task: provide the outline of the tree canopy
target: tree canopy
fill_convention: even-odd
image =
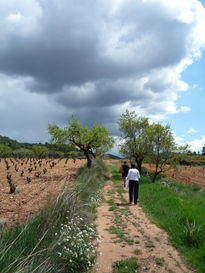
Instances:
[[[163,125],[159,123],[151,123],[148,118],[144,117],[139,117],[133,112],[129,112],[127,109],[126,112],[122,114],[119,120],[119,128],[122,134],[121,139],[119,146],[119,151],[131,160],[135,160],[138,170],[141,171],[142,162],[145,158],[155,165],[155,169],[152,181],[154,183],[158,175],[163,172],[166,172],[169,168],[174,166],[178,162],[178,158],[187,153],[187,146],[178,147],[174,139],[172,131],[169,125]]]
[[[0,144],[0,158],[5,158],[10,157],[12,153],[12,149],[6,144]]]
[[[87,160],[87,166],[91,168],[92,159],[97,157],[95,155],[104,155],[107,151],[111,149],[114,143],[113,137],[109,136],[109,132],[101,123],[98,125],[96,124],[90,129],[86,126],[83,127],[73,115],[72,118],[69,122],[69,126],[64,127],[64,129],[59,128],[59,126],[54,123],[53,125],[49,124],[48,127],[49,134],[52,136],[51,141],[60,144],[68,143],[74,147],[77,147],[81,151],[82,151],[85,156]]]
[[[34,153],[35,157],[40,159],[41,158],[45,158],[47,157],[49,153],[49,149],[46,147],[44,146],[34,145],[32,146],[32,150]]]
[[[141,166],[144,159],[148,152],[147,137],[146,129],[148,128],[149,124],[148,118],[144,117],[139,117],[134,113],[136,112],[129,112],[127,109],[126,112],[122,114],[118,121],[119,129],[122,134],[121,137],[121,141],[119,145],[119,149],[120,153],[127,157],[131,160],[133,160],[136,162],[138,170],[141,171]]]
[[[149,147],[149,157],[151,160],[151,162],[155,164],[155,170],[154,175],[152,181],[154,183],[156,178],[160,173],[164,172],[169,169],[169,167],[173,166],[173,163],[175,163],[175,154],[177,151],[177,147],[175,143],[173,135],[169,125],[167,125],[163,126],[163,125],[159,123],[155,123],[150,126],[149,127],[147,131]]]

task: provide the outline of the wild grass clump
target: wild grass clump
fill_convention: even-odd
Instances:
[[[59,272],[64,273],[79,273],[86,272],[92,267],[96,255],[98,238],[96,233],[96,229],[92,222],[94,218],[94,213],[102,198],[102,190],[105,178],[107,174],[105,166],[97,160],[95,160],[91,169],[83,168],[80,171],[74,189],[67,189],[56,198],[51,200],[40,212],[35,218],[22,225],[17,226],[13,229],[2,229],[0,233],[0,272],[7,273],[44,273],[46,272],[55,273]]]
[[[198,248],[201,242],[200,239],[201,241],[200,231],[201,233],[202,226],[197,226],[195,220],[191,220],[187,218],[186,219],[184,224],[184,228],[185,242],[188,246],[193,247],[194,247]]]
[[[111,272],[116,273],[134,273],[138,272],[137,269],[139,268],[139,264],[137,263],[137,259],[134,257],[130,257],[132,258],[127,258],[127,259],[114,262],[113,267],[113,271]]]

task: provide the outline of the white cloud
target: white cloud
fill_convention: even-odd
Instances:
[[[180,146],[181,145],[185,145],[185,141],[183,137],[181,137],[174,135],[174,137],[176,144]]]
[[[8,39],[13,35],[23,36],[24,38],[35,34],[39,29],[38,22],[42,15],[42,10],[37,0],[19,0],[21,1],[13,0],[9,0],[7,1],[0,1],[0,32],[1,30],[0,40],[2,43],[1,38]]]
[[[192,88],[194,88],[192,89],[198,88],[198,84],[193,84]]]
[[[200,139],[196,139],[192,141],[187,142],[187,143],[190,147],[192,151],[198,152],[202,152],[202,149],[205,145],[205,136],[201,136],[203,137]]]
[[[180,110],[178,111],[181,112],[187,112],[191,111],[191,108],[190,108],[186,106],[181,106]]]
[[[200,152],[200,153],[202,152],[202,148],[205,146],[205,136],[203,136],[199,139],[195,139],[191,141],[187,141],[185,137],[186,135],[183,137],[179,137],[175,135],[174,136],[174,137],[176,144],[180,146],[183,145],[188,145],[190,150],[193,152]],[[193,133],[191,132],[195,132],[197,131],[193,128],[190,128],[187,133],[188,134]]]
[[[187,132],[187,134],[189,134],[197,132],[194,128],[190,128]]]
[[[8,15],[6,19],[12,22],[16,22],[20,21],[23,17],[21,13],[17,12],[18,13]]]

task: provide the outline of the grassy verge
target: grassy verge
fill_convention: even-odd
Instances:
[[[18,226],[13,230],[0,229],[0,272],[9,273],[31,273],[36,272],[41,273],[49,272],[54,273],[55,272],[77,273],[88,272],[94,262],[97,250],[97,238],[95,226],[93,224],[96,209],[99,204],[101,198],[106,172],[105,165],[101,162],[96,160],[91,169],[84,168],[80,169],[78,177],[75,186],[73,190],[68,190],[60,194],[57,199],[50,202],[34,219],[23,225]]]
[[[180,252],[185,258],[190,267],[195,269],[199,273],[205,273],[205,189],[201,188],[197,185],[184,185],[167,179],[162,177],[161,179],[157,180],[155,184],[151,184],[151,179],[148,172],[144,170],[145,175],[142,175],[140,179],[139,200],[140,204],[143,206],[143,210],[147,213],[152,221],[167,232],[171,242]],[[114,207],[112,194],[123,191],[121,179],[117,166],[110,166],[110,170],[112,173],[112,180],[115,186],[115,191],[110,191],[110,198],[109,202],[113,209]],[[116,235],[118,239],[125,242],[125,235],[122,217],[120,225],[117,220],[122,211],[115,207],[114,219],[117,224],[110,228],[110,232]],[[162,264],[163,260],[157,258],[156,263],[158,264]],[[148,242],[150,247],[154,244],[149,242]],[[116,272],[119,269],[115,268]]]
[[[205,273],[205,189],[200,189],[200,187],[195,185],[190,186],[186,186],[180,183],[178,183],[162,178],[152,185],[147,177],[141,177],[139,201],[143,205],[144,211],[148,213],[153,221],[159,226],[168,232],[170,240],[174,246],[178,248],[180,252],[184,255],[188,263],[200,273]]]

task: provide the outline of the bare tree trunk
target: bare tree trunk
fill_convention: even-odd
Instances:
[[[141,173],[142,164],[142,160],[141,160],[137,162],[137,168],[140,173]]]
[[[155,172],[155,173],[152,179],[152,183],[155,183],[155,181],[157,177],[161,172]]]
[[[96,159],[96,155],[91,151],[91,153],[94,159]]]
[[[83,151],[85,156],[87,160],[87,168],[91,168],[92,160],[91,159],[88,151]]]
[[[143,159],[135,158],[135,163],[136,161],[138,171],[141,173],[141,171]]]

